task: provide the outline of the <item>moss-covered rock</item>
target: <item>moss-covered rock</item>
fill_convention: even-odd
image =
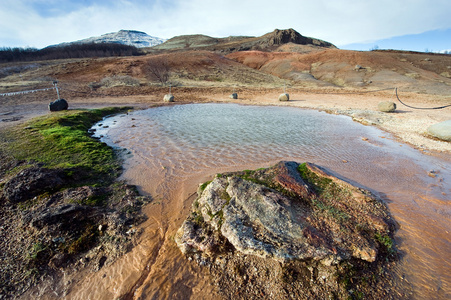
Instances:
[[[383,202],[368,192],[339,179],[320,167],[309,163],[281,162],[271,168],[223,174],[201,189],[193,207],[193,211],[176,234],[175,240],[183,253],[204,265],[211,263],[210,268],[219,283],[229,282],[228,287],[236,285],[239,277],[255,278],[254,286],[245,297],[252,297],[256,289],[268,285],[279,290],[289,290],[302,299],[333,296],[344,300],[350,296],[348,290],[356,287],[339,280],[340,274],[351,265],[359,265],[360,269],[353,272],[359,276],[371,277],[372,272],[383,269],[387,261],[396,259],[396,251],[392,241],[395,224]],[[376,293],[377,288],[365,287],[362,294]],[[271,271],[266,274],[256,271],[270,265]],[[274,267],[280,274],[274,280]],[[256,265],[249,269],[249,259]]]

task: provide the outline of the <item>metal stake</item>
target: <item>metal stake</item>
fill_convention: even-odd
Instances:
[[[57,85],[58,81],[54,80],[56,81],[53,81],[53,84],[56,90],[58,99],[60,99],[59,91]]]

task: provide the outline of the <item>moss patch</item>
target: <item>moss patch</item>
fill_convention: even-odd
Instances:
[[[7,145],[6,149],[16,160],[41,163],[48,168],[58,168],[65,169],[68,176],[78,176],[90,181],[107,181],[116,177],[120,169],[120,164],[114,150],[92,137],[88,131],[92,125],[99,121],[104,117],[112,114],[127,111],[128,107],[108,108],[92,110],[71,110],[59,112],[36,118],[22,125],[11,130],[7,133],[8,139],[12,141]]]

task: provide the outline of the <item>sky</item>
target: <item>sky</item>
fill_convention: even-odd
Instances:
[[[64,42],[69,42],[118,31],[122,29],[143,31],[152,36],[166,38],[188,34],[203,34],[215,37],[225,37],[233,35],[259,36],[277,29],[293,28],[301,34],[330,42],[342,49],[367,50],[376,48],[421,51],[451,50],[451,0],[205,0],[15,0],[0,0],[0,47],[29,47],[40,48]]]

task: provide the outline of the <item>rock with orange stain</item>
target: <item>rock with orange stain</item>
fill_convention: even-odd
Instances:
[[[214,282],[219,288],[220,294],[227,298],[247,299],[257,296],[272,299],[325,299],[332,295],[338,299],[347,299],[356,288],[368,295],[381,297],[379,286],[385,286],[389,276],[379,276],[387,263],[387,258],[395,258],[392,240],[395,225],[384,203],[367,191],[338,178],[328,171],[314,164],[282,161],[272,167],[265,169],[219,174],[210,182],[200,186],[198,192],[199,196],[193,205],[192,212],[175,235],[175,240],[182,253],[202,266],[207,266]],[[373,278],[371,284],[363,284],[362,278]]]
[[[184,254],[204,252],[205,248],[209,254],[217,255],[213,249],[225,249],[212,245],[212,241],[228,244],[241,253],[272,259],[283,262],[294,260],[332,260],[335,264],[352,257],[371,262],[376,260],[381,247],[374,235],[385,236],[393,234],[394,224],[385,205],[367,191],[357,188],[346,182],[337,178],[318,166],[307,163],[301,165],[295,162],[281,162],[270,168],[219,175],[201,191],[193,206],[193,213],[184,223],[178,232],[175,240]],[[209,238],[214,233],[218,233],[214,239]]]

